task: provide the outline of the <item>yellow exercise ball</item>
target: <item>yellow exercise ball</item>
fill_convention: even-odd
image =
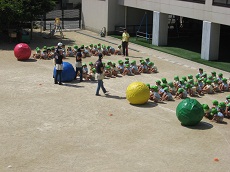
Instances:
[[[126,98],[130,103],[131,104],[137,105],[139,104],[143,104],[147,102],[150,96],[150,91],[148,87],[144,83],[140,82],[134,82],[132,83],[127,87],[126,92]]]

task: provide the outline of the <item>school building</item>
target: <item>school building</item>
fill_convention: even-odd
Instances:
[[[169,36],[186,36],[190,35],[195,36],[200,34],[200,48],[201,58],[207,60],[218,60],[219,56],[220,41],[220,37],[222,34],[229,36],[230,32],[230,0],[82,0],[82,28],[93,31],[98,32],[104,27],[106,28],[107,35],[116,33],[121,27],[126,27],[129,33],[130,32],[150,39],[153,45],[161,46],[162,45],[167,45]],[[229,45],[230,41],[226,43]]]

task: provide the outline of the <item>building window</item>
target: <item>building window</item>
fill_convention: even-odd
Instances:
[[[217,6],[230,7],[230,0],[213,0],[213,5]]]
[[[189,2],[198,3],[205,4],[205,0],[179,0],[181,1],[185,1]]]

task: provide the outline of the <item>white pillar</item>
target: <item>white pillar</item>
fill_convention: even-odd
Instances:
[[[219,47],[220,31],[220,24],[212,23],[208,21],[203,21],[202,39],[201,56],[202,59],[207,60],[218,60],[219,51]]]
[[[154,11],[153,14],[153,23],[152,40],[152,44],[155,45],[159,46],[162,45],[167,45],[168,35],[168,14],[161,13],[156,11]]]

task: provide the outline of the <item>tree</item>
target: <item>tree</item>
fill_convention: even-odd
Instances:
[[[13,25],[20,23],[30,22],[36,20],[42,15],[52,10],[55,6],[55,0],[0,0],[0,24],[1,28],[7,28]]]

